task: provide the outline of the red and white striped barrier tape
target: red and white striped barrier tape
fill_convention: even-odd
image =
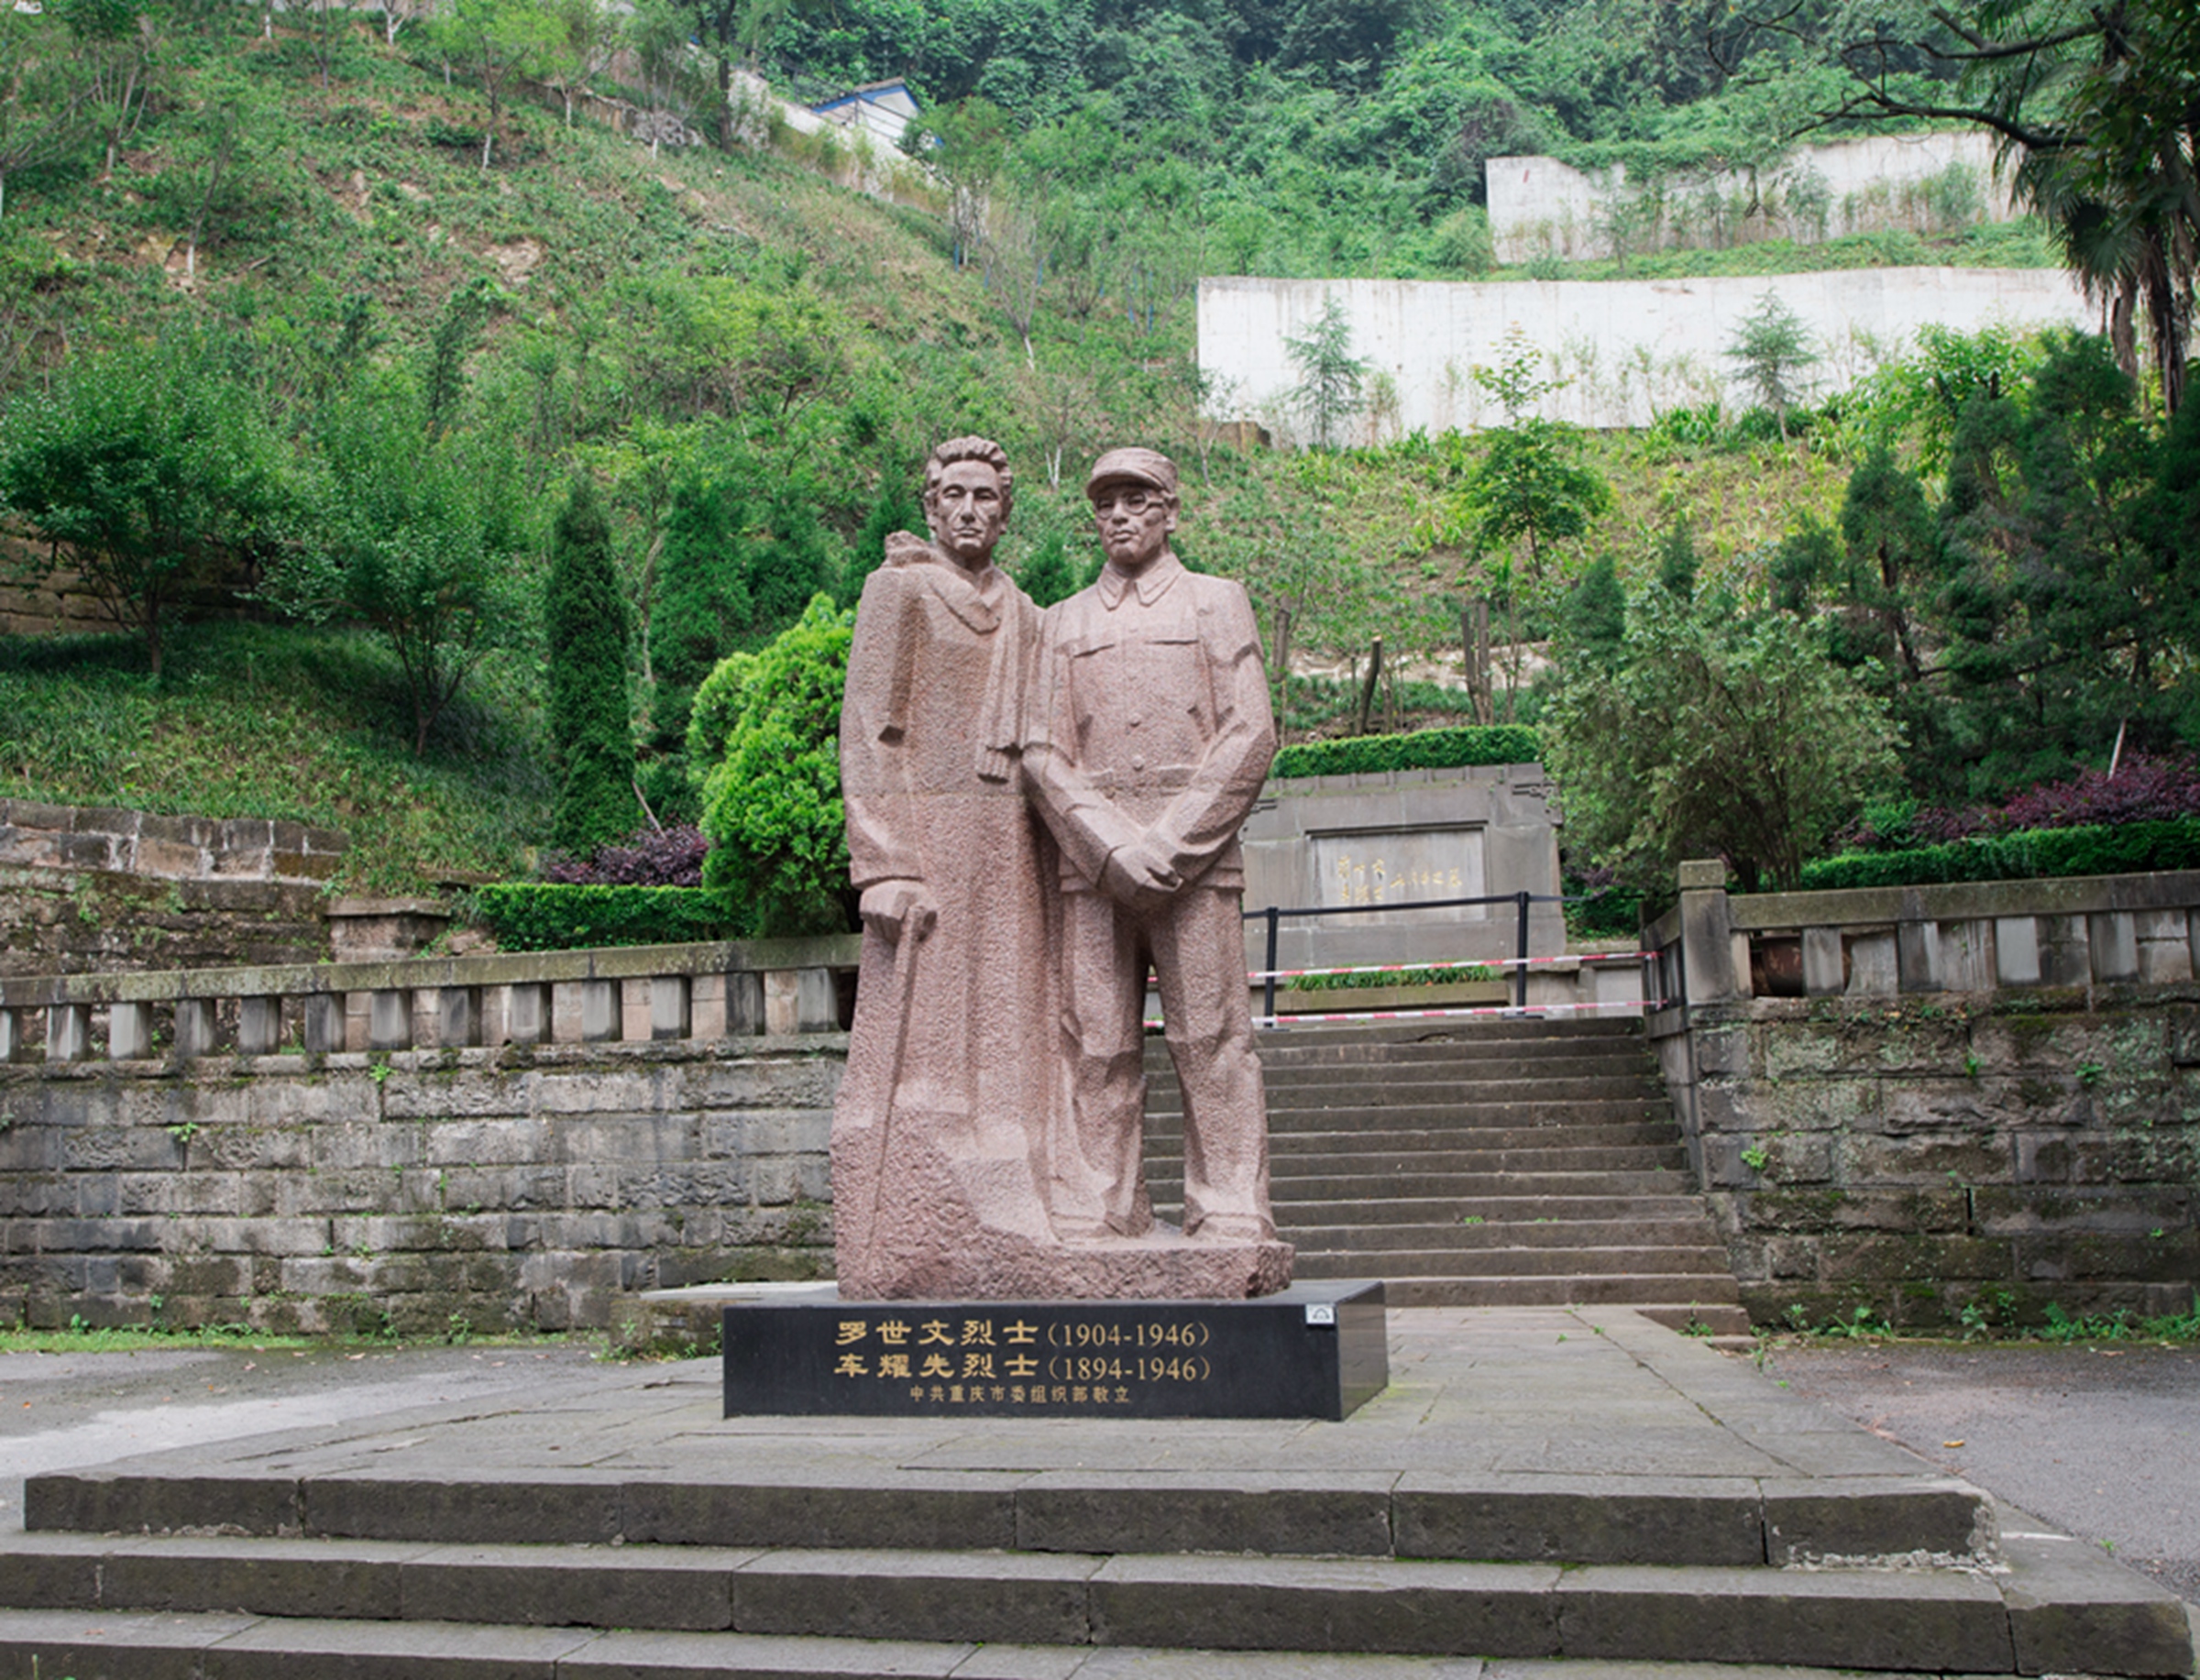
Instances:
[[[1329,976],[1414,972],[1468,968],[1489,969],[1531,968],[1571,961],[1582,964],[1644,961],[1657,955],[1653,951],[1584,953],[1525,958],[1469,960],[1366,966],[1248,972],[1248,982]]]

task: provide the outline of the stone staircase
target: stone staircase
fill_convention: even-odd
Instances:
[[[1403,1314],[1395,1389],[1345,1424],[1160,1425],[1124,1422],[720,1420],[711,1365],[605,1374],[591,1389],[450,1407],[28,1478],[26,1532],[0,1536],[0,1675],[64,1680],[868,1680],[924,1675],[975,1680],[1480,1680],[1656,1674],[1663,1680],[1756,1680],[1771,1664],[1788,1680],[1841,1668],[1938,1674],[2189,1675],[2192,1627],[2175,1598],[2062,1536],[2014,1532],[1987,1496],[1847,1425],[1819,1419],[1749,1369],[1622,1312],[1593,1327],[1560,1310]],[[1554,1429],[1583,1432],[1550,1460]]]
[[[1380,1278],[1392,1305],[1627,1305],[1666,1325],[1726,1335],[1749,1330],[1724,1248],[1690,1180],[1676,1119],[1638,1022],[1524,1020],[1298,1028],[1260,1035],[1270,1117],[1272,1198],[1282,1235],[1298,1246],[1295,1276],[1308,1279]],[[1182,1096],[1159,1037],[1149,1043],[1150,1182],[1161,1217],[1182,1216]]]

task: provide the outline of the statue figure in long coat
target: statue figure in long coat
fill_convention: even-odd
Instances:
[[[850,659],[840,746],[849,842],[864,932],[859,1004],[831,1142],[839,1286],[843,1298],[998,1297],[1030,1289],[1046,1273],[1041,1252],[1055,1247],[1043,1191],[1060,1063],[1049,1053],[1053,981],[1049,926],[1052,846],[1026,802],[1018,763],[1020,707],[1038,644],[1038,609],[991,559],[1012,508],[1013,475],[998,445],[972,436],[941,444],[927,461],[924,501],[931,542],[898,534],[862,594]]]

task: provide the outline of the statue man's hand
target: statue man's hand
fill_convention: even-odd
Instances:
[[[928,936],[937,921],[938,907],[921,882],[909,880],[889,880],[874,884],[864,891],[860,903],[860,917],[866,928],[878,933],[891,942],[898,942],[906,929],[912,932],[919,941]]]
[[[1101,885],[1117,901],[1135,908],[1150,907],[1179,892],[1183,884],[1182,876],[1150,840],[1143,840],[1113,851],[1107,859]]]

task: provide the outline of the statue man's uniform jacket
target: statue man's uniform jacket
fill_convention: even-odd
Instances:
[[[1190,572],[1167,550],[1136,578],[1109,565],[1094,586],[1047,611],[1025,761],[1034,796],[1062,851],[1065,1047],[1073,1072],[1073,1127],[1081,1162],[1054,1161],[1054,1225],[1065,1235],[1141,1234],[1152,1222],[1139,1163],[1145,1082],[1140,1016],[1148,957],[1159,975],[1167,1038],[1185,1097],[1185,1231],[1191,1235],[1212,1214],[1259,1220],[1270,1235],[1264,1099],[1249,1021],[1240,911],[1244,873],[1238,832],[1259,795],[1276,742],[1254,617],[1241,585]],[[1108,855],[1147,837],[1186,884],[1168,898],[1130,908],[1100,887]]]
[[[833,1183],[841,1288],[850,1295],[986,1294],[1007,1253],[1051,1242],[1040,1180],[1051,1075],[1046,1058],[1033,1056],[1051,999],[1042,870],[1052,868],[1052,851],[1028,807],[1016,759],[1022,690],[1037,644],[1038,610],[1006,576],[990,565],[974,577],[936,550],[906,538],[864,587],[852,644],[841,737],[842,787],[854,886],[900,880],[922,883],[939,910],[929,938],[865,933],[858,1010],[833,1129]]]

